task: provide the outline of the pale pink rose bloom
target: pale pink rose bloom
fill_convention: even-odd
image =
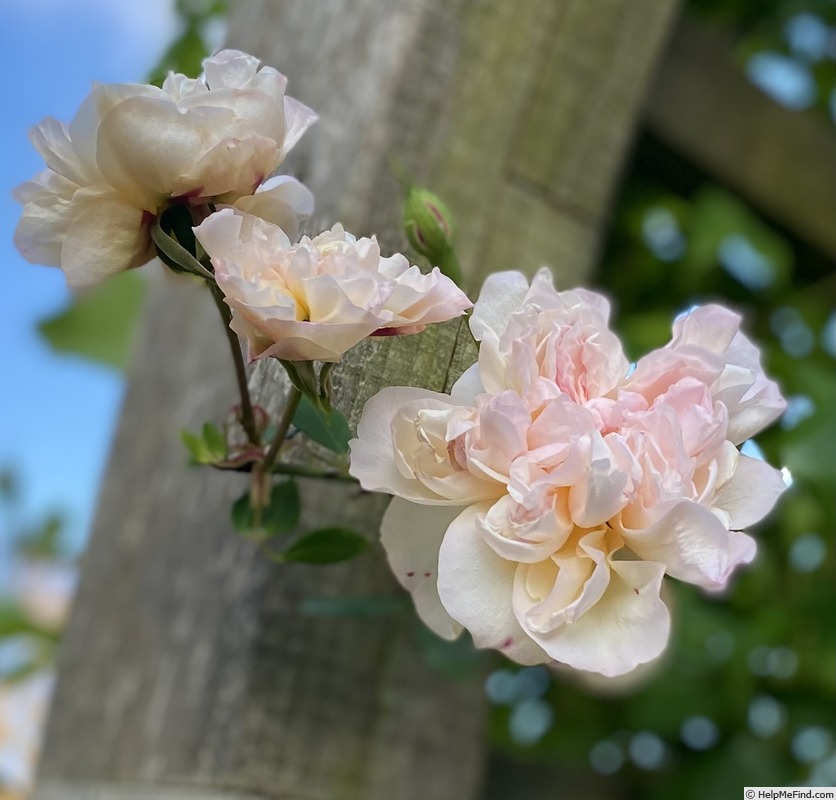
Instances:
[[[472,314],[471,327],[481,344],[479,362],[464,373],[448,397],[414,388],[386,388],[368,402],[351,447],[351,471],[364,487],[397,495],[383,521],[382,539],[397,578],[415,596],[417,612],[438,634],[452,639],[464,626],[478,646],[495,648],[521,663],[557,662],[609,676],[621,675],[658,656],[667,643],[671,618],[658,593],[665,574],[714,590],[725,585],[734,567],[754,557],[754,541],[740,530],[763,518],[785,487],[778,471],[740,454],[734,444],[733,420],[746,419],[750,434],[769,424],[782,402],[774,384],[763,376],[755,348],[738,331],[739,318],[718,307],[707,307],[712,317],[727,322],[727,333],[699,331],[709,320],[698,311],[676,323],[673,344],[642,359],[632,377],[618,338],[608,329],[609,304],[603,297],[583,290],[556,293],[547,272],[541,271],[530,285],[520,273],[502,273],[489,277]]]
[[[155,256],[149,233],[156,216],[172,199],[199,205],[210,202],[231,204],[251,194],[282,162],[286,154],[317,117],[311,110],[285,94],[286,78],[271,67],[260,68],[258,59],[236,50],[224,50],[204,61],[204,77],[196,81],[171,72],[161,88],[139,84],[96,85],[69,126],[47,117],[30,135],[49,168],[16,189],[16,197],[25,207],[14,238],[18,249],[29,261],[62,267],[71,286],[89,285],[113,273],[144,264]],[[303,208],[311,203],[306,190],[286,186],[275,188],[273,198],[282,197],[281,208],[261,197],[258,213],[276,211],[286,221],[288,207]]]
[[[428,324],[457,318],[473,305],[462,291],[436,268],[426,275],[399,254],[384,258],[374,237],[357,239],[338,225],[314,238],[304,237],[294,245],[282,229],[259,218],[226,208],[210,216],[193,230],[212,261],[216,279],[233,313],[231,327],[247,341],[250,360],[271,357],[288,360],[338,361],[343,353],[368,336],[419,332]]]
[[[691,376],[709,385],[713,399],[724,404],[729,414],[728,439],[734,444],[740,444],[776,420],[784,411],[786,404],[776,383],[766,377],[761,367],[759,350],[740,330],[741,316],[718,305],[709,305],[695,309],[675,321],[672,340],[666,347],[651,353],[639,360],[635,371],[625,383],[626,388],[651,400],[682,377]]]

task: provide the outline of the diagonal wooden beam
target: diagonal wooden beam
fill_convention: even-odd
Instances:
[[[684,18],[674,31],[648,97],[646,121],[651,131],[671,147],[746,198],[753,206],[828,256],[836,257],[836,137],[832,126],[824,116],[814,111],[793,111],[779,105],[750,82],[739,64],[733,59],[731,35]]]

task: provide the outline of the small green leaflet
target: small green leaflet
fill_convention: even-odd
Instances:
[[[250,502],[250,493],[248,490],[238,498],[233,504],[231,511],[231,521],[234,529],[239,532],[245,534],[250,532],[253,527],[253,514]]]
[[[222,461],[226,458],[226,442],[223,432],[216,426],[211,423],[207,423],[203,425],[201,437],[186,430],[181,431],[181,439],[191,455],[195,464],[210,464]]]
[[[351,432],[344,416],[335,409],[328,415],[318,410],[308,398],[303,396],[294,416],[293,424],[314,441],[337,453],[347,453]]]
[[[299,608],[300,612],[306,616],[321,617],[353,617],[372,618],[387,617],[406,612],[411,609],[411,605],[405,597],[363,596],[356,597],[346,596],[334,597],[311,597],[302,601]]]
[[[261,512],[261,523],[258,527],[258,531],[269,536],[274,536],[291,530],[298,524],[300,513],[300,501],[296,483],[292,480],[286,480],[272,487],[269,503]],[[241,533],[249,533],[255,530],[255,521],[248,490],[232,505],[231,520],[234,528]]]
[[[207,422],[202,429],[203,441],[206,445],[212,457],[212,461],[223,461],[226,457],[226,440],[224,434],[218,427],[211,423]]]
[[[354,557],[367,549],[369,543],[363,536],[351,530],[340,528],[324,528],[310,532],[297,541],[280,556],[281,560],[299,562],[311,564],[329,564],[347,560]]]

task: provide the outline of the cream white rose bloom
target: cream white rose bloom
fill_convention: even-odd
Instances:
[[[68,126],[49,117],[32,131],[31,138],[49,168],[16,189],[16,197],[24,206],[14,243],[29,261],[62,267],[71,286],[86,286],[114,273],[146,263],[155,255],[149,233],[157,215],[172,201],[195,205],[244,203],[248,212],[261,214],[293,228],[296,214],[304,214],[313,205],[309,191],[289,178],[254,195],[317,116],[309,109],[285,94],[286,78],[270,66],[259,69],[259,60],[239,51],[225,50],[204,61],[204,77],[195,80],[171,72],[161,88],[138,84],[96,85]]]
[[[671,619],[659,592],[664,574],[714,591],[725,586],[734,568],[753,559],[756,543],[742,530],[762,519],[786,487],[777,469],[741,454],[735,444],[770,424],[785,406],[776,385],[764,375],[755,346],[739,331],[740,317],[718,306],[706,306],[675,322],[672,343],[641,358],[632,374],[617,337],[608,328],[609,306],[605,298],[583,289],[556,293],[548,271],[541,271],[530,285],[521,273],[498,273],[487,280],[471,317],[471,330],[481,343],[478,363],[465,372],[448,396],[417,388],[387,387],[368,401],[351,446],[351,471],[365,489],[395,494],[382,526],[382,541],[397,579],[412,593],[420,616],[440,635],[451,639],[466,627],[477,646],[495,648],[524,665],[553,661],[609,676],[621,675],[658,656],[667,644]]]
[[[384,259],[375,238],[357,239],[338,225],[314,238],[304,237],[294,245],[282,229],[262,219],[230,209],[224,209],[208,217],[194,232],[213,263],[216,281],[233,313],[231,327],[247,341],[250,360],[271,357],[287,360],[338,361],[343,353],[368,336],[419,332],[428,324],[456,318],[473,305],[463,292],[436,268],[426,275],[399,253]]]

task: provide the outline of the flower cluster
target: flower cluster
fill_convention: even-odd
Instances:
[[[467,628],[478,646],[496,648],[521,664],[559,662],[613,677],[659,656],[668,642],[669,613],[659,594],[664,574],[710,590],[724,588],[733,568],[754,558],[755,542],[742,530],[764,517],[785,488],[780,472],[741,453],[736,446],[775,420],[785,406],[776,385],[764,376],[756,348],[739,329],[740,317],[716,305],[696,309],[675,321],[672,341],[630,367],[617,337],[608,329],[609,305],[602,296],[583,290],[555,292],[548,271],[541,269],[530,286],[522,273],[506,272],[488,277],[473,313],[470,328],[481,345],[478,362],[465,372],[448,395],[403,386],[384,389],[368,402],[351,447],[351,472],[365,488],[395,494],[382,526],[383,543],[396,576],[412,594],[420,616],[440,635],[451,639]]]
[[[735,567],[754,558],[755,543],[743,530],[765,516],[785,487],[779,472],[740,453],[738,445],[773,421],[785,407],[778,389],[763,373],[756,347],[739,331],[740,317],[718,306],[700,307],[675,322],[672,342],[630,366],[608,324],[608,301],[587,290],[556,292],[545,269],[530,284],[519,272],[500,273],[487,280],[469,323],[480,355],[447,395],[402,386],[385,389],[368,402],[351,447],[351,472],[365,488],[397,495],[383,521],[382,538],[392,566],[428,626],[449,639],[468,628],[478,646],[496,648],[523,664],[557,662],[607,675],[620,675],[659,655],[667,642],[670,616],[659,594],[664,574],[710,590],[723,588]],[[277,459],[304,393],[318,414],[331,415],[329,365],[315,371],[312,361],[333,362],[366,337],[410,333],[464,314],[473,304],[448,276],[461,274],[452,243],[452,220],[441,202],[424,191],[411,191],[404,223],[415,248],[439,266],[424,274],[401,254],[383,258],[375,238],[356,238],[338,225],[315,236],[299,238],[300,222],[313,212],[313,194],[294,178],[273,174],[316,115],[285,94],[286,78],[245,53],[227,49],[206,60],[200,80],[171,73],[162,85],[97,85],[68,127],[48,118],[31,135],[49,168],[16,190],[24,211],[14,240],[29,260],[62,267],[70,286],[85,286],[159,256],[170,268],[195,274],[208,282],[226,323],[247,343],[250,359],[279,358],[294,386],[283,414],[273,427],[257,424],[238,339],[228,330],[241,396],[239,419],[248,439],[243,454],[230,459],[229,441],[211,424],[189,441],[200,462],[231,469],[248,463],[253,481],[248,501],[256,531],[272,498],[269,476],[281,466]]]
[[[317,115],[285,93],[286,77],[244,52],[225,50],[204,61],[204,75],[198,80],[171,72],[162,85],[101,85],[94,88],[69,127],[48,118],[33,130],[32,139],[49,168],[15,191],[25,208],[14,240],[28,260],[62,267],[71,286],[86,286],[107,276],[148,262],[156,253],[152,229],[168,209],[182,207],[213,264],[201,265],[195,253],[186,253],[186,268],[215,282],[232,310],[232,328],[247,339],[252,359],[271,355],[284,360],[335,361],[349,348],[373,333],[415,333],[432,323],[462,315],[472,304],[450,279],[437,270],[424,276],[400,254],[382,259],[375,239],[356,239],[339,227],[294,245],[300,220],[314,211],[311,191],[289,176],[270,177]]]

